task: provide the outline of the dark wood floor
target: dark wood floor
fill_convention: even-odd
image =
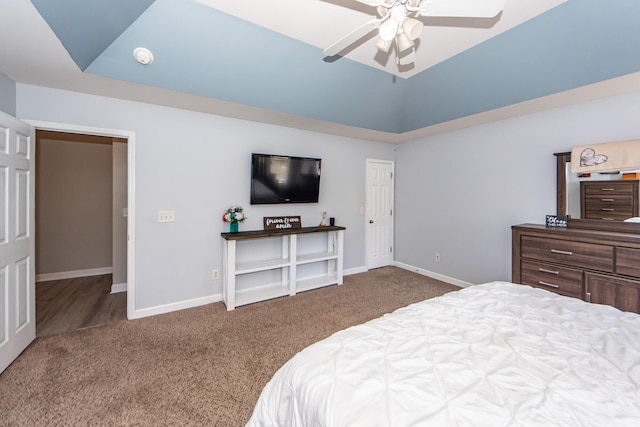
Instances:
[[[126,292],[110,294],[112,282],[112,274],[104,275],[42,282],[36,283],[36,336],[46,336],[109,323],[118,320],[126,319]]]

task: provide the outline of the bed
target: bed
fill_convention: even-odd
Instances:
[[[446,426],[563,425],[640,426],[640,314],[622,312],[610,306],[591,304],[532,287],[504,282],[493,282],[467,288],[405,307],[366,323],[346,329],[306,348],[281,367],[264,389],[247,426]]]

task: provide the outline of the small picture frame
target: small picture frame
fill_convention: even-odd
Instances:
[[[546,215],[546,226],[557,227],[567,227],[567,216],[550,215]]]

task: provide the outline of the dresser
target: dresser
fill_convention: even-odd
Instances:
[[[586,219],[617,221],[621,221],[630,217],[639,216],[639,181],[635,180],[621,180],[617,181],[582,181],[580,184],[581,198],[581,218]]]
[[[640,313],[640,234],[553,227],[532,224],[512,225],[512,282],[549,290],[564,295],[595,303],[611,305],[625,311]]]

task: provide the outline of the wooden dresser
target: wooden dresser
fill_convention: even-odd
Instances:
[[[639,199],[640,193],[638,180],[619,180],[617,181],[582,181],[580,184],[581,194],[580,198],[581,204],[581,218],[586,219],[617,221],[621,221],[630,217],[639,216]]]
[[[583,299],[590,302],[611,305],[625,311],[640,313],[640,234],[623,233],[582,229],[547,227],[542,225],[524,224],[512,226],[512,282],[519,283],[546,289],[560,294]]]

